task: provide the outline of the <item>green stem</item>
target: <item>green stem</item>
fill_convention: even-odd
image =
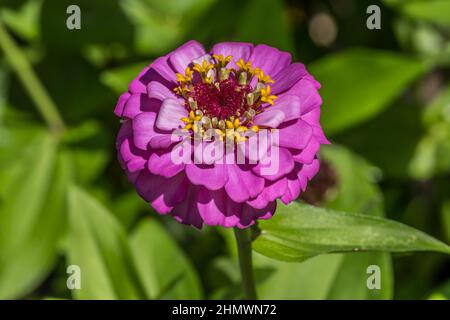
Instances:
[[[34,102],[41,115],[45,120],[52,131],[57,132],[64,130],[65,125],[57,109],[55,104],[40,81],[20,48],[16,44],[5,28],[1,20],[0,21],[0,46],[3,50],[7,59],[14,70],[17,74],[26,90]]]
[[[244,296],[246,300],[257,300],[257,296],[256,291],[254,280],[252,262],[252,247],[251,230],[250,228],[242,229],[234,228],[235,235],[237,242],[240,269],[244,292]]]

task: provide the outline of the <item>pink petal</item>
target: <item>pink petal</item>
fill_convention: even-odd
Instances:
[[[155,99],[160,101],[164,101],[164,100],[169,98],[173,99],[177,99],[178,98],[174,93],[174,92],[165,86],[161,83],[156,81],[151,81],[147,86],[147,93],[149,98],[151,99]]]
[[[254,173],[268,180],[274,181],[285,175],[294,169],[294,161],[292,157],[290,152],[284,148],[272,145],[269,152],[266,156],[263,162],[260,162],[252,169]],[[278,154],[278,156],[275,155]]]
[[[132,138],[132,134],[133,134],[131,121],[125,121],[122,125],[119,131],[116,144],[116,147],[118,151],[119,160],[123,168],[130,172],[135,172],[141,170],[145,167],[147,160],[146,160],[148,156],[147,153],[141,150],[137,149],[133,142]]]
[[[278,130],[279,134],[279,138],[278,145],[286,148],[301,149],[305,148],[311,139],[313,135],[313,130],[311,126],[306,122],[300,119],[298,120],[289,122],[282,125]]]
[[[271,202],[273,203],[269,203],[266,207],[262,209],[258,209],[254,208],[247,204],[243,205],[243,208],[240,223],[236,226],[239,228],[246,228],[254,224],[256,219],[269,219],[274,213],[276,209],[276,202]]]
[[[322,103],[322,99],[313,83],[303,78],[299,81],[293,86],[285,93],[280,96],[280,98],[285,94],[292,94],[298,96],[300,99],[302,107],[302,113],[305,114],[312,110],[319,109]]]
[[[284,121],[285,115],[282,111],[268,107],[267,110],[266,110],[259,114],[254,117],[253,122],[256,125],[260,126],[264,126],[272,128],[276,128]]]
[[[274,201],[279,198],[285,193],[287,186],[287,178],[282,178],[276,181],[268,181],[266,180],[265,184],[266,184],[262,192],[254,199],[247,201],[247,204],[257,209],[261,209],[266,207],[269,203]]]
[[[124,92],[119,98],[114,111],[115,115],[119,117],[123,117],[122,116],[125,104],[130,96],[130,93],[128,92]]]
[[[188,178],[194,185],[198,185],[203,186],[210,190],[217,190],[225,186],[228,179],[227,171],[223,164],[206,165],[204,164],[186,164],[186,174]]]
[[[147,94],[141,93],[133,93],[129,98],[126,103],[124,107],[123,116],[124,117],[131,119],[135,118],[138,115],[143,112],[158,112],[161,105],[161,102],[154,100],[148,98]]]
[[[200,188],[197,205],[199,213],[205,223],[206,224],[212,226],[220,225],[226,227],[234,227],[239,222],[240,218],[239,216],[242,209],[242,205],[232,201],[222,189],[217,191],[211,191],[205,188]]]
[[[193,60],[205,55],[205,51],[202,45],[198,42],[194,40],[191,40],[181,46],[171,53],[169,60],[174,70],[178,73],[184,74],[186,68]]]
[[[320,148],[320,144],[317,140],[317,139],[313,137],[308,144],[303,150],[290,150],[293,154],[293,159],[297,162],[301,163],[302,164],[310,164],[314,159],[318,152]]]
[[[304,65],[300,63],[295,63],[290,65],[282,70],[272,79],[276,82],[271,86],[272,93],[276,95],[285,91],[289,89],[304,76],[308,74]]]
[[[229,197],[234,201],[239,203],[255,197],[263,190],[264,186],[264,178],[258,176],[254,174],[251,170],[249,166],[244,166],[231,164],[226,165],[228,176],[228,180],[225,185],[225,189]]]
[[[291,62],[291,54],[287,52],[284,52],[272,47],[262,44],[255,46],[249,59],[252,63],[252,67],[259,67],[264,73],[269,75],[273,77],[279,72],[283,69],[289,66]]]
[[[147,150],[149,145],[154,148],[162,147],[166,147],[175,142],[171,140],[171,136],[170,132],[165,132],[158,129],[155,125],[156,114],[152,112],[144,112],[136,116],[133,120],[133,140],[136,146],[137,147],[142,150]]]
[[[162,130],[170,131],[178,128],[184,125],[180,118],[188,117],[188,113],[186,109],[181,105],[179,101],[172,99],[167,99],[162,102],[161,108],[158,114],[156,122],[156,127]]]
[[[162,176],[168,178],[173,177],[184,169],[185,165],[184,163],[173,163],[171,156],[171,149],[169,150],[159,150],[151,154],[148,161],[148,168],[151,173]]]
[[[268,112],[274,114],[275,114],[280,110],[283,114],[283,118],[281,122],[285,122],[296,119],[300,118],[302,111],[301,102],[298,96],[286,94],[281,96],[275,100],[275,104],[272,106],[267,106],[262,113],[255,117],[255,121],[258,116],[264,115],[263,114]],[[271,127],[276,128],[277,127]]]
[[[158,213],[163,214],[170,212],[174,206],[182,202],[186,198],[188,186],[188,182],[183,172],[171,178],[167,178],[149,173],[147,170],[143,170],[136,181],[136,188],[139,195],[152,205]]]
[[[193,225],[201,230],[203,224],[203,220],[199,213],[198,206],[197,208],[199,192],[200,187],[191,185],[188,188],[187,195],[184,200],[179,204],[174,207],[171,214],[178,222],[188,225]]]
[[[235,62],[242,58],[246,62],[249,60],[253,47],[252,43],[234,42],[222,42],[224,43],[219,43],[213,46],[212,51],[211,49],[212,54],[220,55],[221,53],[225,57],[229,55],[233,57],[227,67],[237,68]]]

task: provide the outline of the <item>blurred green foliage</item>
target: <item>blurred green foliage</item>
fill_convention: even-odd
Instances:
[[[197,39],[207,47],[219,41],[247,41],[272,45],[291,52],[294,58],[304,62],[322,86],[322,124],[333,145],[322,149],[323,175],[331,175],[334,182],[328,185],[316,208],[301,204],[279,207],[277,216],[259,226],[267,232],[255,241],[254,263],[259,296],[268,299],[450,299],[450,262],[446,254],[426,252],[410,254],[386,253],[418,250],[448,252],[450,237],[450,2],[446,0],[386,0],[376,2],[381,8],[382,30],[367,30],[365,9],[373,2],[364,0],[228,0],[98,0],[0,0],[0,19],[53,99],[66,125],[64,132],[49,131],[12,65],[1,50],[0,59],[0,298],[161,299],[238,298],[242,296],[232,231],[216,228],[205,228],[200,232],[159,216],[133,191],[117,162],[114,144],[120,121],[112,114],[117,97],[144,66],[189,39]],[[72,4],[80,5],[82,29],[73,31],[66,29],[66,8]],[[67,290],[67,265],[78,264],[82,271],[82,289]],[[380,291],[366,288],[368,265],[380,265],[382,280]],[[317,39],[317,34],[330,34],[330,25],[312,23],[319,13],[327,15],[337,36],[325,44]],[[383,252],[350,252],[355,249],[378,249]],[[286,262],[281,260],[302,260],[311,257],[303,262]]]

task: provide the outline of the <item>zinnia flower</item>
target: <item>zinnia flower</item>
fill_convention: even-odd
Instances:
[[[263,44],[255,46],[249,43],[218,43],[208,53],[197,41],[189,41],[174,51],[155,60],[132,81],[127,92],[121,95],[115,109],[115,114],[123,119],[117,139],[117,146],[120,164],[139,193],[159,214],[170,214],[180,222],[201,228],[203,224],[244,228],[254,224],[257,219],[268,219],[275,213],[277,198],[286,204],[296,199],[319,169],[318,152],[321,144],[328,143],[319,123],[321,101],[318,91],[320,85],[307,71],[302,63],[291,63],[291,54]],[[194,150],[187,157],[191,162],[174,162],[173,155],[179,147],[188,144],[193,146],[198,139],[202,148],[214,143],[223,146],[233,144],[237,147],[232,150],[227,149],[202,164],[195,160]],[[263,148],[259,145],[257,154],[252,156],[251,136],[261,137],[264,130],[268,141]],[[272,171],[266,170],[269,165],[266,160],[276,153],[278,162]],[[225,158],[236,159],[239,154],[244,154],[245,163],[228,163]]]

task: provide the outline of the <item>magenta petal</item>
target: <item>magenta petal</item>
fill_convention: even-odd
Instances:
[[[294,161],[290,152],[284,148],[272,145],[268,154],[263,161],[258,163],[252,170],[258,175],[272,181],[276,180],[293,170],[294,166]],[[278,156],[274,155],[278,153]]]
[[[294,95],[283,95],[275,100],[275,105],[266,107],[261,115],[267,112],[279,111],[283,112],[283,123],[292,120],[297,119],[301,116],[302,112],[302,107],[300,99]]]
[[[136,188],[139,195],[152,205],[159,214],[166,214],[176,205],[182,202],[186,198],[187,192],[188,182],[183,172],[171,178],[165,178],[161,176],[155,175],[143,170],[136,181]]]
[[[226,227],[234,227],[240,220],[239,214],[240,215],[242,205],[232,201],[222,189],[217,191],[211,191],[204,188],[200,188],[197,207],[200,215],[206,224],[212,226],[220,225]]]
[[[162,176],[168,178],[173,177],[184,169],[185,165],[184,163],[174,163],[171,157],[171,150],[163,150],[152,153],[148,161],[148,168],[151,173]]]
[[[252,67],[259,67],[264,73],[269,75],[273,77],[279,72],[283,69],[289,66],[291,62],[291,54],[287,52],[284,52],[272,47],[263,44],[255,46],[249,59],[252,63]]]
[[[265,208],[259,209],[254,208],[247,204],[243,205],[242,216],[241,214],[241,219],[237,227],[242,228],[246,228],[254,224],[256,219],[269,219],[274,213],[276,209],[276,202],[273,202],[268,204]]]
[[[132,138],[132,134],[133,134],[131,121],[125,121],[122,125],[119,131],[116,144],[117,149],[119,153],[119,158],[122,165],[128,172],[135,172],[141,170],[145,167],[147,161],[146,158],[147,154],[143,151],[136,148],[133,142]]]
[[[225,189],[228,195],[233,201],[238,202],[242,202],[246,201],[250,198],[254,198],[263,190],[264,186],[264,178],[258,176],[254,174],[251,170],[249,166],[243,166],[232,164],[226,165],[228,173],[228,180],[225,186]]]
[[[119,117],[123,117],[122,116],[125,104],[130,96],[130,93],[128,92],[124,92],[119,98],[114,111],[115,115]]]
[[[253,122],[255,125],[262,126],[266,126],[272,128],[276,128],[284,121],[285,117],[284,113],[280,110],[272,109],[269,107],[265,111],[259,114],[254,117]]]
[[[160,100],[158,101],[163,101],[170,98],[173,99],[178,99],[178,98],[174,93],[174,92],[159,82],[155,81],[151,81],[147,86],[147,90],[148,98],[153,99]]]
[[[293,154],[293,159],[297,162],[304,164],[310,164],[314,159],[320,148],[320,144],[317,140],[317,139],[313,137],[308,144],[303,150],[292,150]]]
[[[134,80],[130,83],[129,87],[129,91],[133,93],[144,93],[146,89],[146,84],[144,79],[146,79],[146,76],[151,67],[151,65],[146,67],[145,67]]]
[[[124,107],[123,116],[124,117],[131,119],[135,118],[138,115],[143,112],[158,112],[161,105],[161,101],[153,100],[148,98],[147,94],[141,93],[135,93],[130,96],[126,103]]]
[[[141,72],[137,78],[132,81],[129,87],[129,91],[133,93],[146,93],[146,88],[148,84],[153,81],[156,81],[161,83],[165,86],[171,89],[177,85],[177,78],[174,72],[168,63],[168,56],[163,56],[156,59],[150,66],[146,68]]]
[[[184,74],[185,70],[188,66],[193,60],[205,55],[205,51],[202,45],[198,42],[194,40],[191,40],[181,46],[174,51],[170,56],[169,60],[175,72],[179,73]]]
[[[307,183],[310,180],[316,175],[320,168],[320,164],[318,159],[314,159],[310,164],[301,165],[297,163],[294,170],[287,176],[287,180],[288,184],[285,194],[280,198],[286,205],[299,197],[301,191],[306,189]]]
[[[135,144],[138,148],[143,150],[147,150],[149,146],[153,148],[166,147],[175,142],[171,140],[171,134],[160,130],[155,127],[156,114],[152,112],[145,112],[140,114],[133,119],[133,139]]]
[[[322,99],[319,94],[315,86],[311,82],[304,79],[301,79],[285,93],[280,96],[279,99],[286,94],[289,95],[294,95],[298,96],[301,102],[302,108],[302,114],[306,114],[312,110],[319,109],[322,103]]]
[[[211,49],[212,54],[220,55],[221,53],[225,57],[229,55],[233,57],[228,66],[231,67],[236,68],[236,63],[239,59],[243,59],[246,63],[249,60],[253,47],[252,43],[234,42],[222,42],[224,43],[219,43],[213,46],[212,51]]]
[[[186,164],[186,174],[189,180],[194,184],[203,186],[210,190],[217,190],[225,186],[228,179],[227,171],[223,164],[206,165],[204,164]]]
[[[272,79],[276,82],[271,86],[272,90],[272,93],[276,95],[285,91],[289,89],[304,76],[308,74],[304,65],[300,63],[295,63],[290,65],[282,70]]]
[[[286,190],[282,197],[281,196],[281,200],[284,204],[288,204],[296,199],[297,199],[300,194],[301,190],[301,185],[296,173],[292,172],[287,175],[287,185]]]
[[[155,134],[155,132],[153,128],[154,126],[156,115],[155,113],[140,113],[137,117],[133,119],[133,133],[134,141],[137,147],[143,150],[147,150],[147,147],[150,140]]]
[[[200,229],[203,224],[203,220],[199,213],[198,207],[197,206],[200,187],[191,185],[188,188],[186,197],[182,202],[174,207],[171,214],[178,222],[188,225],[192,225]]]
[[[311,180],[318,172],[320,168],[320,163],[318,159],[316,159],[310,164],[304,164],[299,174],[300,175],[306,176],[308,180]]]
[[[283,124],[279,129],[279,140],[278,145],[286,148],[301,149],[305,148],[311,139],[313,135],[313,129],[306,121],[300,120],[294,120],[290,122]]]
[[[179,101],[172,99],[167,99],[163,101],[156,122],[156,127],[162,130],[166,130],[170,131],[176,129],[180,127],[184,124],[181,120],[181,118],[188,117],[188,113],[186,109],[181,105]]]
[[[282,178],[276,181],[266,181],[266,184],[262,192],[254,199],[247,201],[247,204],[255,208],[260,209],[265,208],[269,203],[274,201],[279,198],[285,193],[287,186],[287,178]]]
[[[148,84],[152,81],[156,81],[161,83],[170,89],[174,88],[177,84],[177,78],[174,71],[170,66],[168,62],[168,56],[163,56],[156,59],[150,66],[145,68],[138,76],[138,77],[133,80],[129,86],[129,91],[133,93],[146,93],[146,88]]]

